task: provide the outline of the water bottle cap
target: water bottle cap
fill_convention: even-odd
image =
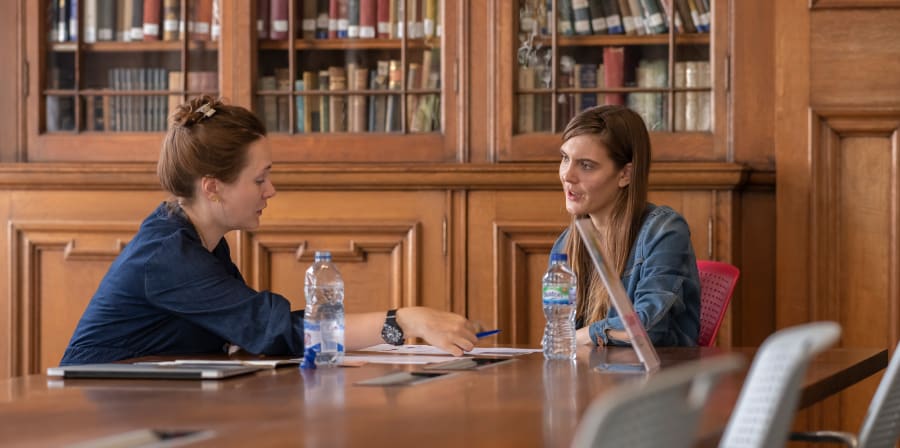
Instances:
[[[330,251],[316,251],[315,254],[315,261],[329,261],[331,260],[331,256]]]
[[[550,261],[551,263],[558,262],[567,262],[567,254],[563,253],[551,253]]]

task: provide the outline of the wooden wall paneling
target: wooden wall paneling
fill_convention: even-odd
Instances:
[[[313,263],[315,251],[328,250],[344,279],[346,309],[355,312],[375,311],[421,304],[417,284],[423,265],[419,259],[419,223],[361,222],[356,221],[340,224],[323,222],[294,224],[289,222],[269,223],[257,230],[241,232],[239,242],[250,256],[249,264],[241,271],[254,289],[275,291],[289,299],[293,309],[303,309],[305,305],[304,285],[305,271]]]
[[[900,249],[897,227],[900,215],[898,180],[900,111],[878,114],[867,110],[858,112],[817,110],[812,111],[812,204],[810,294],[815,299],[812,304],[813,320],[837,320],[843,327],[841,344],[850,347],[894,347],[898,341],[897,327],[900,320],[900,294],[898,288]],[[838,412],[824,412],[822,418],[838,427],[849,428],[859,427],[879,379],[875,376],[842,395]]]
[[[9,2],[4,12],[0,17],[0,42],[5,42],[0,47],[0,60],[7,62],[12,69],[0,71],[0,135],[5,136],[0,142],[0,163],[16,162],[21,160],[24,154],[24,122],[23,93],[24,82],[23,78],[26,70],[22,55],[23,45],[23,25],[24,1]]]
[[[11,247],[13,241],[11,228],[9,224],[10,212],[10,194],[0,194],[0,215],[3,219],[2,237],[0,237],[0,277],[0,315],[0,378],[11,378],[11,369],[10,360],[13,356],[17,356],[17,349],[11,336],[13,325],[17,323],[12,314],[12,306],[14,294],[14,285],[18,282],[17,271],[12,268]]]
[[[900,22],[900,3],[894,3],[893,8],[865,9],[816,9],[810,13],[810,41],[809,54],[810,104],[816,107],[895,107],[900,101],[900,29],[896,24]]]
[[[535,346],[540,344],[544,319],[540,303],[540,280],[546,269],[552,244],[569,222],[561,192],[553,191],[522,192],[518,191],[474,191],[469,194],[468,253],[468,275],[467,294],[469,317],[489,326],[503,330],[498,336],[497,343],[520,343]]]
[[[459,314],[468,315],[466,295],[466,288],[468,273],[468,259],[469,255],[467,251],[468,231],[467,223],[469,218],[468,209],[468,192],[464,190],[449,190],[447,194],[449,201],[449,215],[444,219],[445,227],[444,232],[448,235],[447,245],[444,256],[447,261],[449,272],[448,276],[450,280],[449,298],[451,302],[451,310]]]
[[[259,229],[239,233],[234,255],[248,282],[255,288],[270,289],[289,298],[296,309],[304,305],[303,276],[316,250],[330,250],[345,280],[345,298],[348,312],[380,310],[392,306],[424,305],[440,309],[451,309],[449,278],[444,254],[443,219],[448,215],[446,191],[440,190],[407,191],[367,190],[363,191],[289,191],[280,193],[267,204]]]
[[[767,93],[775,91],[774,67],[775,61],[774,0],[732,1],[733,13],[731,17],[732,36],[730,97],[732,118],[730,139],[728,143],[733,152],[733,159],[756,169],[774,170],[774,129],[775,95]]]
[[[742,269],[735,296],[730,306],[732,317],[732,337],[735,346],[759,346],[766,337],[775,331],[775,272],[774,268],[775,252],[775,209],[774,192],[771,188],[766,191],[742,191],[740,200],[741,210],[736,238],[739,250],[734,262]]]
[[[9,225],[11,269],[16,274],[11,289],[12,324],[9,334],[14,351],[8,360],[11,376],[41,373],[48,367],[57,365],[82,313],[110,264],[138,228],[136,223],[109,222],[59,221],[33,222],[12,220]]]

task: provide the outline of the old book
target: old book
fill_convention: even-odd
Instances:
[[[420,88],[422,79],[421,72],[421,63],[411,62],[408,65],[407,77],[406,82],[408,91],[414,90]],[[416,111],[420,96],[412,93],[407,93],[406,100],[406,119],[407,129],[412,130],[415,126],[413,122],[415,117],[414,111]]]
[[[117,5],[115,0],[98,0],[97,7],[98,7],[97,18],[97,41],[113,41],[116,37],[116,21],[117,15],[116,11]]]
[[[329,117],[331,132],[347,132],[347,127],[346,94],[341,93],[339,94],[332,94],[329,98],[330,102]],[[347,89],[346,76],[346,71],[344,67],[337,66],[333,66],[328,68],[329,78],[329,91],[333,92],[340,91],[344,91]]]
[[[377,0],[359,0],[359,38],[376,38],[377,14]]]
[[[258,97],[257,108],[257,114],[262,120],[268,132],[276,132],[278,127],[277,106],[277,99],[272,93],[266,94],[262,94]],[[277,86],[276,76],[270,75],[258,77],[257,86],[258,91],[263,92],[271,92],[276,90]]]
[[[424,37],[427,38],[435,37],[437,35],[438,15],[438,0],[424,0],[423,26],[424,30]]]
[[[597,88],[596,72],[597,68],[596,64],[576,64],[574,69],[575,79],[575,88]],[[597,94],[593,92],[588,92],[575,94],[575,105],[574,109],[576,113],[589,108],[593,107],[597,105]]]
[[[168,41],[180,40],[180,24],[182,19],[180,16],[181,12],[180,7],[181,0],[163,0],[163,40]]]
[[[271,0],[257,0],[256,20],[257,38],[262,40],[269,39],[270,31],[269,32],[270,16],[270,12]]]
[[[302,20],[301,24],[302,32],[302,38],[310,40],[316,38],[316,26],[318,14],[317,9],[318,0],[303,0],[302,5]],[[308,85],[307,90],[312,90]]]
[[[574,30],[575,34],[582,35],[588,35],[592,34],[592,30],[590,8],[587,0],[571,0],[572,14]]]
[[[682,91],[676,91],[674,94],[674,131],[679,132],[687,130],[685,122],[686,108],[686,92]],[[686,62],[676,62],[674,68],[674,80],[673,87],[678,88],[682,88],[687,87],[686,80]]]
[[[385,132],[386,128],[386,111],[388,95],[373,95],[370,97],[371,107],[370,132]],[[387,90],[389,82],[390,61],[386,60],[378,60],[375,72],[373,90]]]
[[[291,0],[271,0],[270,4],[269,39],[274,40],[287,40],[289,29],[288,2]]]
[[[116,12],[116,23],[115,27],[116,41],[125,42],[131,41],[131,29],[132,11],[133,3],[129,0],[125,0],[123,1],[118,1]]]
[[[330,95],[319,95],[320,123],[320,132],[331,132],[330,121]],[[328,91],[330,88],[329,74],[328,70],[321,70],[318,74],[319,91]]]
[[[557,32],[561,35],[574,35],[573,17],[572,0],[557,0],[557,6],[559,9],[558,13]]]
[[[318,96],[312,95],[306,95],[302,97],[303,105],[303,119],[305,132],[320,132],[319,109],[319,100]],[[317,72],[309,71],[303,71],[302,76],[303,84],[307,92],[314,91],[319,89]]]
[[[606,88],[624,88],[625,52],[625,47],[603,47],[603,64],[605,72],[604,79]],[[625,105],[624,93],[607,93],[605,99],[605,104],[612,105]]]
[[[294,96],[295,108],[294,115],[296,132],[301,133],[309,132],[305,122],[305,114],[306,116],[305,107],[304,96],[300,95]],[[294,90],[298,92],[302,92],[305,90],[304,81],[302,80],[294,80]]]
[[[602,0],[588,0],[592,34],[598,35],[607,34],[607,29],[606,14],[603,9]]]
[[[367,111],[367,95],[359,94],[350,97],[350,114],[353,115],[353,126],[348,130],[351,132],[366,132],[368,126]],[[369,70],[364,67],[356,67],[353,79],[353,90],[366,90],[368,82]]]
[[[291,113],[292,106],[288,95],[279,93],[276,100],[276,108],[277,126],[276,130],[279,132],[289,132],[291,124]],[[276,87],[279,92],[290,92],[292,85],[291,74],[288,68],[275,68]]]
[[[391,6],[394,0],[375,0],[376,4],[377,32],[377,38],[388,38],[393,37],[394,32],[392,30],[394,21],[391,16],[392,6]]]
[[[624,34],[625,32],[624,25],[619,8],[618,0],[601,0],[603,11],[606,15],[607,34]]]
[[[316,33],[315,35],[316,39],[325,39],[329,38],[329,7],[330,3],[329,0],[308,0],[309,2],[315,1],[316,7]]]
[[[394,132],[401,131],[401,95],[392,95],[388,95],[385,115],[385,132]],[[402,70],[399,60],[390,60],[389,65],[389,71],[388,86],[389,90],[396,91],[402,90]]]
[[[191,3],[191,20],[189,24],[189,36],[194,40],[206,41],[211,40],[211,33],[213,10],[213,0],[196,0]]]
[[[148,41],[153,41],[160,40],[161,36],[162,16],[162,5],[161,0],[144,0],[143,8],[144,8],[142,17],[143,23],[143,40]],[[102,2],[103,0],[98,0]]]

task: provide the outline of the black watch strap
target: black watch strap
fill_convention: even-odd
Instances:
[[[381,334],[384,341],[389,344],[394,345],[402,345],[404,342],[404,335],[403,331],[398,324],[396,320],[397,309],[392,309],[387,311]]]

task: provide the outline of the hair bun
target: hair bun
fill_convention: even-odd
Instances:
[[[214,110],[225,104],[219,99],[215,98],[207,94],[190,99],[186,102],[179,105],[175,110],[170,117],[170,125],[174,127],[190,127],[202,120],[214,114],[207,112],[211,109]]]

